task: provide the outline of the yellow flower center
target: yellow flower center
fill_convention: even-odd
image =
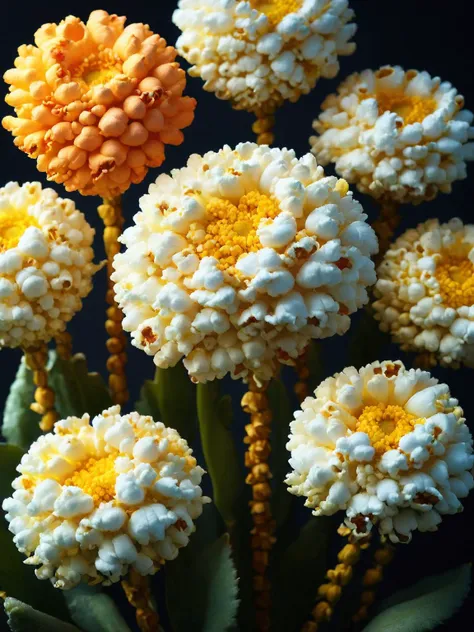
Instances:
[[[100,505],[101,502],[109,502],[115,498],[115,484],[117,475],[114,465],[115,457],[110,455],[102,458],[91,458],[82,464],[80,468],[75,471],[70,478],[65,481],[64,485],[77,486],[92,497],[96,506]]]
[[[299,11],[302,5],[302,0],[250,0],[250,3],[253,8],[266,15],[270,23],[274,26],[278,25],[286,15]]]
[[[106,84],[118,74],[122,71],[120,60],[114,55],[112,51],[108,49],[104,49],[97,54],[92,54],[88,57],[84,59],[80,65],[76,67],[73,74],[75,80],[81,80],[86,83],[89,88],[92,87]]]
[[[369,437],[372,445],[375,449],[377,455],[381,456],[386,452],[397,447],[399,442],[402,437],[412,431],[414,426],[425,421],[406,412],[401,406],[394,405],[376,404],[378,405],[365,406],[356,424],[356,431],[366,433]]]
[[[435,275],[440,287],[440,293],[446,306],[456,309],[463,306],[470,306],[474,304],[474,265],[469,259],[459,256],[445,256],[437,265]]]
[[[16,247],[27,228],[31,226],[38,227],[38,224],[33,216],[29,215],[26,211],[20,210],[9,210],[0,213],[0,252]]]
[[[206,235],[201,245],[197,247],[197,254],[202,258],[209,256],[215,257],[219,262],[219,267],[224,270],[234,266],[239,258],[244,254],[257,251],[262,247],[257,234],[257,230],[262,219],[273,219],[281,212],[277,201],[256,191],[252,191],[241,197],[237,205],[227,200],[212,197],[206,208],[207,216]]]
[[[376,93],[375,98],[377,99],[380,115],[387,111],[393,112],[399,115],[404,121],[405,125],[421,122],[436,110],[437,106],[435,99],[423,97],[416,95],[407,95],[401,91],[387,92],[382,91]]]

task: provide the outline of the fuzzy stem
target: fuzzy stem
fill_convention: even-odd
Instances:
[[[300,355],[296,360],[295,365],[295,371],[297,375],[297,382],[295,383],[294,390],[297,396],[300,403],[304,401],[308,394],[308,383],[307,383],[310,372],[308,366],[308,354],[309,348],[306,348]]]
[[[249,381],[249,389],[242,399],[242,407],[245,412],[250,414],[250,423],[245,427],[247,435],[244,440],[248,447],[245,456],[245,465],[250,471],[246,478],[246,483],[252,486],[252,499],[250,503],[251,513],[254,527],[251,532],[252,564],[254,573],[253,582],[256,612],[257,628],[260,631],[270,630],[271,585],[266,573],[269,565],[270,552],[275,541],[275,523],[272,517],[270,501],[271,495],[271,488],[270,484],[271,474],[268,461],[271,450],[270,443],[271,422],[272,417],[266,392],[269,382],[259,386],[252,377]]]
[[[364,590],[361,594],[361,603],[359,608],[352,618],[355,623],[359,622],[367,618],[368,614],[368,610],[375,600],[376,588],[379,583],[383,580],[383,575],[384,567],[392,561],[395,551],[394,547],[388,544],[384,544],[375,551],[374,556],[375,564],[364,573],[363,580],[363,586]]]
[[[350,582],[353,574],[353,568],[360,559],[361,550],[368,546],[368,538],[361,541],[355,540],[344,545],[338,555],[338,563],[334,568],[327,571],[326,576],[328,582],[320,585],[317,594],[317,602],[312,611],[312,620],[305,623],[300,632],[319,632],[321,625],[329,621],[333,614],[335,605],[340,599],[342,592],[342,588]]]
[[[69,360],[72,355],[72,338],[71,334],[65,331],[55,336],[56,347],[57,353],[60,358],[64,360]]]
[[[121,206],[122,198],[119,196],[112,199],[104,199],[103,204],[98,207],[98,212],[104,223],[104,242],[107,259],[108,281],[108,288],[106,296],[106,300],[109,306],[107,310],[106,331],[109,336],[106,345],[110,355],[107,361],[107,368],[109,372],[109,385],[114,403],[123,404],[129,399],[125,369],[127,359],[126,350],[126,338],[122,328],[123,315],[116,303],[111,276],[113,269],[113,258],[120,250],[118,239],[122,231],[124,221]]]
[[[389,248],[395,232],[400,224],[401,218],[399,211],[399,203],[390,200],[386,200],[381,202],[380,212],[379,216],[372,225],[377,235],[379,242],[379,252],[375,260],[378,265]]]
[[[274,135],[273,130],[275,123],[275,117],[271,114],[260,111],[256,113],[256,121],[253,123],[252,128],[253,132],[257,135],[257,143],[260,145],[272,145],[274,141]]]
[[[136,609],[136,618],[137,624],[141,632],[158,632],[159,628],[159,616],[152,601],[148,576],[143,576],[133,569],[131,569],[128,575],[127,579],[122,580],[121,584],[128,601]]]
[[[33,381],[36,387],[34,395],[35,402],[30,405],[31,410],[41,415],[40,428],[45,432],[50,432],[58,418],[58,415],[54,407],[55,403],[55,393],[48,385],[48,374],[47,370],[48,350],[47,345],[43,343],[42,345],[24,349],[24,353],[26,365],[33,373]]]

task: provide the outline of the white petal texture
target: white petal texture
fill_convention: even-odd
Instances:
[[[350,323],[349,315],[367,302],[367,287],[375,282],[374,266],[369,257],[377,251],[377,241],[360,204],[354,200],[346,182],[335,177],[327,177],[310,154],[298,160],[293,151],[246,143],[198,156],[191,156],[186,167],[158,178],[140,202],[141,211],[134,217],[135,225],[127,229],[121,238],[127,249],[115,257],[113,278],[118,301],[125,314],[123,328],[132,332],[133,344],[153,356],[156,365],[163,368],[175,365],[181,358],[193,379],[204,382],[230,373],[232,377],[246,379],[250,372],[261,380],[268,380],[275,372],[278,362],[293,364],[311,339],[346,333]]]
[[[351,529],[355,537],[365,537],[375,524],[381,533],[393,542],[410,542],[413,530],[436,531],[443,515],[462,511],[461,499],[467,496],[474,483],[471,471],[474,464],[472,438],[457,400],[451,397],[447,384],[441,384],[427,372],[405,368],[401,362],[373,362],[359,370],[350,367],[321,383],[314,396],[306,398],[291,425],[291,432],[287,448],[291,452],[290,465],[292,469],[286,480],[290,493],[306,498],[306,506],[312,508],[315,515],[331,515],[342,509],[345,513],[345,525]]]
[[[319,77],[334,78],[339,70],[338,56],[353,54],[356,45],[349,41],[356,31],[356,25],[350,22],[354,15],[347,0],[277,0],[270,2],[263,0],[180,0],[172,19],[182,32],[176,44],[179,53],[191,64],[190,75],[200,77],[205,81],[204,88],[215,93],[219,98],[228,99],[239,109],[253,110],[278,106],[284,100],[295,101],[314,87]]]
[[[453,182],[466,178],[466,161],[474,159],[474,143],[469,141],[474,137],[473,113],[463,109],[464,99],[450,83],[429,75],[426,71],[404,70],[398,66],[385,66],[376,71],[368,70],[353,74],[340,85],[338,92],[326,98],[322,112],[312,125],[319,135],[311,138],[312,150],[322,165],[334,162],[336,171],[350,183],[356,184],[359,190],[374,197],[406,203],[416,203],[432,199],[440,192],[449,193]]]
[[[92,276],[100,268],[92,262],[94,253],[92,247],[94,231],[71,199],[61,199],[53,189],[43,189],[39,182],[27,183],[21,186],[15,182],[10,182],[0,189],[0,347],[29,347],[42,342],[46,342],[65,329],[67,323],[82,306],[82,299],[92,290]]]
[[[392,244],[378,269],[378,281],[375,288],[374,312],[382,330],[390,333],[403,350],[426,354],[430,361],[455,368],[463,364],[474,368],[474,225],[465,225],[457,218],[443,225],[434,219],[421,224],[415,229],[408,230]]]
[[[17,548],[27,556],[26,563],[38,566],[36,573],[40,579],[49,578],[56,588],[70,589],[82,581],[107,585],[120,580],[131,566],[142,575],[154,574],[165,561],[176,557],[180,548],[186,545],[195,528],[194,521],[202,512],[202,505],[210,500],[202,495],[200,484],[203,471],[197,464],[186,442],[176,431],[135,412],[121,417],[119,407],[115,405],[90,421],[88,414],[81,418],[69,417],[56,423],[53,432],[40,437],[23,457],[18,468],[20,476],[13,481],[14,494],[2,503]]]

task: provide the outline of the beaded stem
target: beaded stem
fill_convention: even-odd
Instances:
[[[300,355],[296,360],[295,365],[295,369],[297,376],[297,382],[295,383],[294,390],[297,396],[300,403],[304,401],[308,394],[308,385],[307,381],[310,373],[308,365],[308,347]]]
[[[256,113],[256,121],[253,123],[252,128],[253,132],[257,135],[257,144],[262,145],[272,145],[274,141],[274,135],[273,130],[275,123],[275,117],[271,114],[260,111]]]
[[[242,399],[242,407],[245,412],[250,414],[250,423],[245,427],[247,435],[244,440],[248,447],[245,456],[245,465],[250,471],[246,478],[246,483],[252,486],[252,499],[250,503],[251,513],[254,527],[251,532],[252,564],[254,573],[253,584],[255,599],[257,627],[259,631],[270,630],[271,585],[266,573],[269,565],[270,552],[275,541],[275,523],[272,518],[270,501],[271,495],[271,488],[270,484],[271,474],[268,461],[271,450],[270,441],[271,423],[272,417],[266,392],[269,382],[259,386],[252,377],[249,382],[249,389]]]
[[[319,632],[322,623],[329,622],[333,614],[335,605],[340,599],[342,592],[342,588],[350,582],[353,572],[353,568],[359,561],[362,549],[367,548],[369,539],[367,538],[363,540],[355,540],[346,544],[341,550],[338,555],[338,563],[334,568],[327,571],[326,576],[328,582],[320,585],[318,589],[317,598],[317,602],[312,611],[312,619],[303,625],[301,632]],[[341,535],[346,535],[346,529],[338,530]]]
[[[110,355],[107,361],[107,368],[109,372],[109,385],[114,403],[123,405],[129,399],[125,370],[127,358],[126,351],[126,338],[122,328],[123,314],[116,304],[112,282],[110,278],[113,271],[113,259],[120,249],[118,239],[122,231],[124,221],[122,213],[121,196],[111,199],[104,199],[103,204],[98,207],[98,212],[104,223],[104,244],[107,257],[108,285],[106,300],[109,306],[107,310],[106,331],[109,336],[106,345]]]
[[[48,351],[47,344],[43,344],[37,347],[24,349],[24,353],[26,365],[33,373],[33,381],[36,387],[34,395],[35,402],[30,405],[31,410],[42,416],[39,425],[42,431],[47,432],[51,431],[58,418],[58,415],[54,407],[55,401],[55,394],[52,388],[48,384],[48,374],[47,369]]]
[[[382,202],[379,216],[372,225],[377,235],[379,242],[379,251],[376,257],[376,263],[379,263],[389,248],[393,238],[393,236],[400,223],[401,219],[399,212],[399,204],[393,201],[387,200]]]
[[[127,579],[122,580],[121,584],[128,601],[136,609],[136,618],[137,624],[141,632],[157,632],[159,629],[159,616],[152,602],[148,576],[142,576],[136,570],[131,569],[128,575]]]
[[[72,355],[72,338],[71,334],[65,331],[55,336],[56,347],[57,353],[60,358],[64,360],[69,360]]]
[[[374,552],[375,563],[373,567],[366,570],[363,577],[363,585],[364,589],[361,595],[361,604],[359,608],[352,618],[354,622],[359,622],[367,618],[368,614],[368,610],[375,600],[376,587],[382,580],[384,567],[390,563],[393,559],[395,550],[392,545],[384,544]]]

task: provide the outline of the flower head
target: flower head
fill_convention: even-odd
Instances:
[[[133,183],[142,182],[149,167],[161,166],[165,156],[165,144],[178,145],[184,140],[181,130],[193,121],[195,100],[182,95],[186,81],[184,72],[175,61],[177,51],[158,35],[152,33],[147,25],[136,23],[124,27],[125,18],[102,11],[93,11],[85,25],[79,18],[68,16],[60,24],[45,24],[35,34],[35,45],[22,45],[19,49],[14,68],[7,71],[3,77],[11,86],[5,101],[15,108],[15,115],[3,118],[3,126],[14,134],[16,145],[37,161],[38,169],[46,173],[49,180],[64,184],[68,191],[78,190],[84,195],[97,195],[113,197],[123,192]]]
[[[126,246],[125,252],[115,257],[113,277],[117,299],[125,314],[123,329],[133,332],[133,344],[153,356],[159,367],[173,366],[184,356],[184,363],[193,378],[200,381],[223,377],[228,372],[235,378],[246,378],[250,371],[259,379],[268,379],[274,374],[277,361],[291,363],[305,348],[311,338],[321,338],[346,332],[350,323],[349,316],[367,301],[366,287],[375,282],[374,267],[369,257],[377,250],[377,241],[359,203],[354,200],[345,181],[326,176],[311,154],[297,160],[293,151],[246,143],[190,158],[187,167],[159,177],[139,203],[142,210],[135,217],[136,225],[126,230],[121,239]]]
[[[381,329],[390,333],[403,350],[415,351],[430,354],[444,365],[458,367],[461,362],[474,368],[474,225],[465,225],[457,218],[445,224],[439,224],[438,220],[430,220],[406,232],[392,244],[379,268],[379,278],[375,290],[374,310]]]
[[[472,438],[457,400],[451,396],[447,384],[441,384],[427,372],[405,368],[401,361],[391,362],[373,363],[358,370],[350,367],[323,382],[316,390],[314,398],[308,397],[296,413],[287,447],[291,452],[290,464],[293,470],[286,479],[290,493],[306,497],[306,506],[311,507],[315,515],[330,515],[344,509],[346,515],[345,522],[355,537],[365,537],[374,524],[393,542],[409,542],[413,530],[434,531],[444,515],[462,511],[461,499],[467,496],[474,483],[471,471],[474,464]]]
[[[82,299],[90,292],[92,276],[99,268],[93,262],[92,246],[94,231],[86,221],[83,214],[77,210],[72,200],[60,198],[53,189],[42,189],[39,182],[27,183],[21,186],[14,181],[0,189],[0,347],[29,347],[41,342],[46,342],[65,329],[67,323],[82,306]]]
[[[71,589],[83,579],[95,583],[99,580],[106,585],[118,581],[132,567],[142,575],[154,574],[165,561],[174,559],[195,529],[194,521],[202,512],[202,505],[210,500],[202,495],[200,484],[203,470],[198,466],[186,442],[176,431],[135,412],[121,417],[119,405],[105,411],[90,422],[88,414],[81,418],[69,417],[56,423],[53,432],[40,437],[23,457],[17,469],[21,475],[13,481],[14,495],[4,501],[3,506],[17,548],[28,556],[26,563],[39,566],[35,573],[39,579],[50,579],[56,588]]]
[[[349,182],[356,184],[360,191],[378,198],[413,203],[434,198],[438,192],[450,193],[452,182],[466,177],[466,160],[474,160],[474,143],[466,141],[473,137],[474,129],[471,125],[474,116],[469,110],[463,110],[464,99],[449,82],[443,82],[437,77],[432,78],[427,72],[405,71],[399,67],[385,66],[376,71],[368,70],[353,74],[341,84],[337,94],[330,95],[323,104],[323,111],[313,125],[319,136],[311,138],[312,150],[322,165],[334,161],[336,171]]]
[[[236,108],[254,111],[262,108],[273,109],[287,99],[294,101],[311,90],[320,76],[331,78],[339,72],[338,55],[348,55],[354,52],[355,44],[349,42],[356,29],[356,24],[349,23],[353,16],[347,0],[248,0],[180,0],[172,19],[182,32],[176,44],[180,54],[192,64],[189,73],[193,76],[200,76],[205,82],[204,89],[215,92],[219,98],[230,99]]]

